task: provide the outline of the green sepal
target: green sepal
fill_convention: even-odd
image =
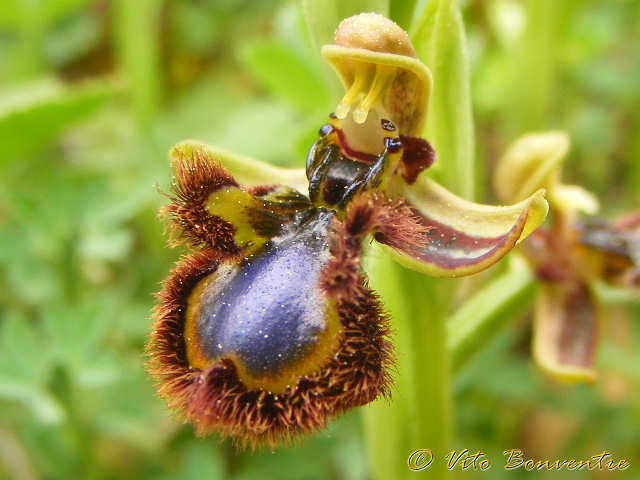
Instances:
[[[193,140],[185,140],[172,147],[169,153],[170,163],[176,162],[181,158],[190,157],[195,150],[204,151],[208,156],[227,170],[240,184],[249,186],[262,185],[286,185],[302,193],[307,193],[308,183],[304,169],[294,169],[278,167],[249,157],[229,152],[217,147]]]
[[[516,245],[543,223],[548,211],[548,205],[544,197],[544,190],[540,190],[521,202],[510,206],[490,206],[470,202],[458,197],[431,179],[422,176],[413,186],[398,182],[395,193],[412,207],[421,224],[429,229],[424,238],[424,245],[417,248],[402,242],[386,241],[384,247],[398,262],[407,267],[420,272],[440,277],[456,277],[469,275],[488,268],[502,258]]]

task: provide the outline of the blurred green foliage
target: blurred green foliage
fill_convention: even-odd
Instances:
[[[370,474],[356,411],[296,448],[265,452],[237,452],[229,442],[194,439],[191,428],[176,422],[156,395],[141,366],[153,295],[180,252],[167,249],[163,226],[154,216],[164,200],[153,185],[165,188],[170,178],[165,152],[183,138],[195,138],[278,164],[302,166],[304,155],[334,103],[334,88],[307,33],[301,7],[297,2],[258,0],[42,0],[35,2],[4,0],[0,21],[0,478],[33,479],[110,478],[365,479]],[[476,127],[477,200],[492,200],[489,179],[493,161],[513,138],[530,129],[562,128],[575,140],[566,177],[597,192],[608,215],[640,205],[640,8],[637,1],[467,0],[463,9],[472,60],[472,94]],[[585,457],[606,449],[640,467],[640,309],[612,308],[600,351],[601,381],[594,387],[559,387],[548,383],[530,366],[528,320],[516,321],[456,378],[456,447],[487,451],[494,464],[490,478],[529,476],[501,470],[503,449],[518,447],[537,457]],[[407,23],[407,9],[392,2],[391,12]]]

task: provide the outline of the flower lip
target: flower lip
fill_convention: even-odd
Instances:
[[[193,252],[183,258],[165,281],[154,314],[155,320],[147,350],[149,357],[147,368],[155,380],[160,394],[183,420],[193,423],[198,437],[217,431],[222,437],[231,436],[236,444],[253,447],[267,445],[273,448],[282,444],[292,444],[302,436],[326,427],[328,421],[352,408],[368,403],[380,396],[388,397],[390,393],[392,359],[388,320],[375,294],[367,288],[365,277],[359,266],[359,258],[351,249],[359,249],[359,242],[331,235],[328,239],[332,254],[331,261],[323,267],[319,287],[329,298],[340,326],[340,333],[334,350],[313,373],[300,376],[291,386],[280,393],[259,388],[248,388],[233,356],[222,358],[203,369],[190,366],[186,343],[189,334],[185,329],[185,311],[191,295],[199,282],[225,264],[236,264],[237,258],[222,259],[215,250],[207,248]],[[343,224],[332,221],[332,228],[342,228]]]
[[[360,245],[367,231],[345,227],[336,210],[315,205],[300,193],[272,184],[243,187],[219,165],[219,158],[198,147],[173,158],[176,179],[169,197],[168,218],[176,234],[187,236],[193,249],[180,260],[164,282],[154,313],[154,323],[147,349],[149,360],[147,367],[164,399],[183,419],[193,424],[198,436],[216,432],[244,446],[291,444],[301,436],[325,427],[329,420],[353,408],[389,394],[392,361],[388,319],[374,293],[368,289],[366,278],[360,266]],[[216,228],[201,230],[220,214],[233,228],[240,222],[249,224],[255,235],[265,236],[265,242],[248,239],[247,246],[220,243],[235,231]],[[271,216],[280,220],[278,229],[271,228]]]

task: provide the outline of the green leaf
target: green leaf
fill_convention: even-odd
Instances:
[[[32,415],[39,421],[44,424],[56,424],[61,422],[64,418],[64,411],[58,400],[41,388],[29,383],[10,378],[6,378],[0,374],[0,398],[20,402],[20,404],[29,409]]]
[[[37,385],[42,383],[47,376],[50,354],[43,338],[27,318],[22,316],[13,315],[2,318],[0,333],[0,370],[3,376],[18,379],[22,382]]]
[[[185,480],[200,480],[204,479],[211,480],[222,480],[225,478],[224,463],[220,450],[213,442],[190,443],[185,446],[179,467],[177,472],[167,476],[167,480],[177,478]]]
[[[57,423],[63,419],[63,411],[59,404],[44,388],[50,371],[51,359],[50,350],[41,335],[25,317],[11,315],[0,319],[0,398],[18,402],[29,409],[35,417],[44,423]]]
[[[12,300],[20,300],[32,304],[43,304],[59,295],[61,287],[56,271],[50,264],[43,262],[38,254],[34,254],[33,245],[29,245],[30,238],[24,238],[24,230],[16,230],[15,225],[8,226],[0,225],[0,266],[4,274],[4,280],[10,287],[9,292]],[[39,272],[35,276],[34,272]]]
[[[295,49],[281,41],[260,41],[262,42],[248,46],[243,53],[242,57],[246,65],[268,91],[286,101],[300,111],[316,110],[320,106],[324,107],[331,103],[331,97],[322,72],[314,68],[314,64],[299,56]]]
[[[83,232],[82,238],[82,242],[79,247],[80,253],[84,258],[103,260],[116,261],[123,259],[129,252],[133,244],[134,239],[131,231],[120,228],[111,228],[104,226],[101,228],[99,227]]]
[[[418,58],[429,67],[433,76],[433,91],[430,108],[427,117],[425,136],[433,145],[438,155],[438,161],[432,170],[439,180],[456,194],[468,199],[473,198],[474,164],[474,134],[470,94],[469,63],[467,47],[461,14],[455,0],[430,0],[419,17],[411,36]]]
[[[94,49],[103,34],[99,18],[95,15],[87,14],[75,15],[68,21],[48,34],[46,43],[43,46],[43,53],[48,62],[58,67],[72,64],[72,62],[77,61]]]
[[[140,358],[132,362],[123,362],[119,365],[124,371],[118,381],[96,390],[92,410],[95,414],[93,418],[97,431],[101,434],[127,443],[144,450],[157,452],[159,448],[175,430],[175,422],[166,422],[168,411],[156,396],[151,384],[140,365]]]
[[[53,138],[71,124],[84,118],[113,97],[115,87],[102,81],[97,81],[69,88],[58,82],[50,80],[44,80],[4,92],[0,97],[0,137],[2,141],[0,152],[0,164],[13,156],[20,155],[34,149]]]
[[[503,327],[519,313],[532,304],[535,281],[535,277],[525,265],[514,265],[507,272],[493,280],[469,299],[447,320],[447,341],[452,359],[452,368],[455,372],[464,365],[479,351],[500,333]]]
[[[79,370],[85,366],[96,363],[96,352],[100,351],[102,343],[111,321],[111,317],[116,308],[97,298],[92,298],[92,302],[79,307],[65,303],[52,303],[43,313],[44,330],[47,336],[47,342],[58,360],[75,370]]]
[[[569,2],[559,2],[555,0],[528,0],[524,2],[526,11],[527,25],[514,54],[527,61],[513,63],[512,90],[508,103],[510,109],[507,119],[511,135],[520,134],[526,131],[541,129],[547,127],[547,118],[553,106],[556,93],[555,81],[558,65],[559,48],[558,44],[560,32],[566,27],[562,19],[564,10],[568,9]]]
[[[389,17],[401,27],[405,30],[408,30],[411,25],[415,11],[416,5],[416,0],[389,0]]]

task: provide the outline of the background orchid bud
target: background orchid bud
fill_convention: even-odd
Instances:
[[[551,189],[558,183],[561,163],[568,151],[570,143],[568,136],[562,131],[529,134],[521,137],[511,144],[499,161],[494,174],[494,189],[500,200],[506,203],[514,203],[522,200],[541,188]]]
[[[551,206],[557,210],[566,212],[571,211],[579,211],[589,214],[595,214],[599,207],[597,199],[589,192],[581,187],[574,185],[568,185],[561,183],[561,165],[567,154],[570,146],[570,140],[566,133],[559,131],[551,131],[529,134],[519,138],[508,148],[499,161],[494,174],[494,189],[500,200],[509,203],[520,201],[529,196],[538,189],[543,188],[547,190],[547,197]]]

